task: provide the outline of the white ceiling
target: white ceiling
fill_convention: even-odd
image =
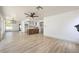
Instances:
[[[44,10],[45,16],[54,15],[66,12],[77,10],[79,9],[79,7],[74,6],[76,7],[70,6],[46,6],[48,7],[44,7]]]
[[[36,10],[36,6],[3,6],[2,8],[4,9],[2,9],[5,15],[6,16],[10,16],[15,15],[20,19],[24,19],[25,17],[24,13],[27,12],[25,13],[30,12],[36,12],[38,16],[39,15],[40,17],[51,16],[49,15],[54,15],[62,13],[71,11],[79,9],[79,7],[77,6],[72,7],[74,6],[42,6],[43,8],[43,10],[38,10],[40,11]]]

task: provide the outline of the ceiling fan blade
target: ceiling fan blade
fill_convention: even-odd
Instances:
[[[32,16],[35,17],[40,17],[38,16]]]
[[[29,14],[25,13],[23,14],[30,16]]]
[[[25,17],[29,17],[31,16],[27,16]]]

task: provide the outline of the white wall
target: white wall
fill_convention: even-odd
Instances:
[[[0,41],[3,37],[5,32],[5,22],[3,12],[1,8],[3,7],[0,7],[0,29],[1,27],[0,32]]]
[[[2,39],[5,32],[5,22],[3,10],[1,6],[0,7],[0,28],[1,26],[0,35],[0,41]]]
[[[0,40],[1,38],[1,18],[0,20]]]
[[[74,26],[78,24],[79,24],[79,10],[75,10],[77,11],[73,11],[60,14],[52,16],[45,17],[44,20],[44,34],[45,36],[54,37],[59,39],[68,40],[74,42],[79,43],[79,32],[77,32],[77,30]]]
[[[0,38],[2,39],[5,32],[5,20],[3,20],[2,16],[1,18],[1,33],[0,31],[1,35]]]

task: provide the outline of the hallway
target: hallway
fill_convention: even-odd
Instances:
[[[60,40],[54,38],[44,37],[44,36],[40,34],[30,35],[25,34],[27,33],[15,32],[6,32],[4,40],[3,39],[0,43],[0,52],[7,53],[46,53],[50,52],[48,53],[57,52],[79,52],[79,45],[74,43],[69,42]]]

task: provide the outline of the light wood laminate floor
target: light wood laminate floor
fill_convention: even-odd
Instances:
[[[41,34],[27,35],[26,33],[16,32],[11,33],[13,32],[8,32],[5,34],[5,38],[0,42],[0,52],[7,53],[64,53],[65,51],[65,53],[69,52],[70,54],[70,52],[74,53],[75,52],[79,52],[79,44],[74,43],[66,41],[65,41],[58,39],[46,37]]]

